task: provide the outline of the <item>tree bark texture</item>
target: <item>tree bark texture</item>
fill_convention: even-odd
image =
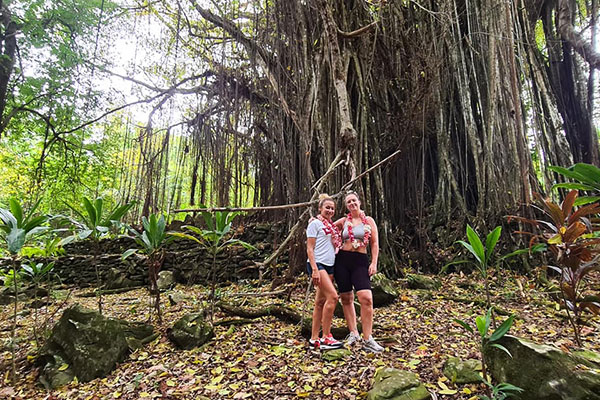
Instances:
[[[341,150],[346,158],[322,189],[333,194],[349,179],[400,149],[400,157],[360,179],[353,188],[362,196],[364,209],[380,224],[385,253],[394,261],[401,236],[410,238],[401,244],[426,249],[434,242],[447,246],[463,234],[465,221],[480,227],[501,223],[503,216],[528,203],[534,190],[548,193],[555,178],[547,169],[548,164],[567,166],[580,161],[598,164],[598,146],[586,84],[593,55],[581,56],[587,45],[573,25],[575,0],[435,0],[393,1],[333,0],[280,0],[254,3],[252,19],[225,1],[210,9],[193,0],[187,0],[186,25],[178,32],[183,47],[198,58],[205,100],[188,123],[193,151],[182,167],[191,177],[191,204],[198,201],[213,205],[241,205],[243,186],[250,185],[253,205],[269,205],[301,202],[313,197],[315,180],[324,175]],[[238,44],[207,60],[197,39],[220,41]],[[286,219],[292,227],[302,210],[289,209],[260,215],[261,219]],[[174,15],[168,2],[157,2],[163,16]],[[157,200],[148,201],[143,211],[152,210]]]

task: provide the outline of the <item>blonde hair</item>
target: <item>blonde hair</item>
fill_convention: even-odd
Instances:
[[[325,193],[321,193],[323,194],[320,194],[318,200],[319,198],[318,208],[321,209],[323,205],[326,201],[330,201],[334,203],[335,206],[335,200],[329,195]]]
[[[360,201],[360,197],[357,192],[350,190],[346,192],[344,196],[344,202],[345,202],[348,196],[352,195],[356,196],[359,201]]]

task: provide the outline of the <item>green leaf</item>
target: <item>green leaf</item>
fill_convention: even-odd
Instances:
[[[169,232],[168,235],[174,237],[181,238],[194,241],[201,245],[204,245],[204,242],[203,242],[199,239],[191,235],[181,232]]]
[[[124,260],[136,252],[137,252],[137,249],[132,248],[125,251],[122,255],[121,259]]]
[[[22,227],[23,223],[23,213],[22,208],[20,204],[14,197],[9,200],[9,204],[10,210],[12,214],[17,221],[18,226]]]
[[[582,183],[586,183],[592,186],[596,184],[595,180],[571,169],[569,169],[557,166],[551,166],[547,168],[561,174],[567,177],[575,180]]]
[[[26,224],[29,222],[41,202],[42,198],[39,198],[34,204],[28,212],[24,219],[23,218],[23,223]]]
[[[585,190],[592,191],[597,189],[593,186],[589,185],[580,183],[559,183],[552,186],[552,189],[556,189],[560,188],[572,190]]]
[[[466,330],[471,333],[475,333],[474,332],[471,326],[464,321],[457,319],[453,319],[453,321],[457,323],[463,327]]]
[[[46,222],[48,218],[46,216],[42,215],[33,218],[22,227],[26,231],[30,231]]]
[[[492,342],[494,342],[498,340],[504,336],[510,329],[513,323],[514,319],[514,315],[512,315],[502,323],[494,332],[491,336],[489,340]]]
[[[491,324],[492,317],[492,313],[493,309],[491,306],[487,311],[485,317],[485,334],[486,336],[489,331],[489,328]]]
[[[201,236],[203,236],[203,232],[200,228],[193,226],[186,225],[181,228],[189,230]]]
[[[486,240],[486,256],[485,260],[487,264],[491,255],[492,254],[501,234],[501,226],[497,226],[494,230],[487,235]]]
[[[18,228],[13,228],[10,232],[6,237],[6,241],[8,249],[11,254],[18,254],[23,246],[25,242],[26,237],[26,233],[24,229]]]
[[[512,358],[512,356],[508,349],[507,349],[503,346],[497,343],[490,343],[489,346],[497,348],[503,351],[507,354]]]
[[[496,386],[497,391],[498,390],[504,392],[510,391],[517,392],[523,392],[523,389],[521,388],[508,383],[501,383]]]
[[[600,201],[600,196],[580,196],[575,200],[574,205],[575,206],[580,206],[593,203],[599,201]]]
[[[93,229],[94,227],[98,225],[96,210],[90,201],[87,197],[83,197],[83,200],[82,200],[88,216],[87,221],[88,219],[88,227]]]
[[[123,217],[135,204],[135,202],[131,202],[117,207],[113,210],[107,218],[104,224],[104,225],[108,225],[109,224],[113,221],[120,221]]]
[[[246,249],[251,250],[258,251],[258,249],[249,243],[246,242],[238,239],[229,239],[226,243],[225,241],[225,245],[234,245],[234,244],[243,246]]]
[[[585,163],[578,163],[571,167],[573,171],[587,178],[591,182],[597,183],[597,187],[600,187],[600,169],[593,165]]]
[[[103,204],[103,199],[98,197],[95,201],[95,205],[96,215],[95,225],[101,225],[102,220]]]
[[[486,258],[485,255],[485,251],[482,243],[479,237],[475,231],[474,231],[470,225],[467,225],[467,237],[474,251],[481,263],[485,262]]]
[[[9,229],[3,229],[8,233],[11,228],[17,228],[19,227],[18,223],[16,219],[9,210],[3,209],[0,208],[0,218],[6,226]]]
[[[476,319],[476,325],[478,329],[479,333],[482,338],[486,336],[487,332],[487,330],[486,326],[487,326],[485,318],[482,316],[477,316]]]
[[[465,247],[471,254],[475,255],[474,256],[481,265],[482,261],[479,257],[477,253],[474,249],[470,244],[460,240],[456,242],[460,243],[463,247]]]

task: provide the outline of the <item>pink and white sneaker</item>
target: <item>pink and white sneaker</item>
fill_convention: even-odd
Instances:
[[[343,343],[337,340],[333,337],[331,333],[329,335],[320,339],[320,348],[324,350],[335,349],[343,347]]]

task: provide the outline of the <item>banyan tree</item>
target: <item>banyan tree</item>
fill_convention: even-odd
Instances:
[[[369,169],[351,187],[362,195],[367,211],[379,222],[385,254],[393,259],[400,247],[424,248],[433,242],[447,245],[457,238],[467,219],[481,225],[499,223],[503,216],[530,202],[533,192],[550,193],[550,183],[559,179],[546,168],[550,165],[568,166],[576,162],[599,163],[598,137],[594,124],[595,69],[600,63],[600,56],[596,53],[598,1],[594,0],[267,0],[244,1],[159,0],[130,5],[128,17],[135,21],[133,32],[160,30],[160,42],[151,44],[170,56],[145,71],[154,73],[154,79],[123,77],[148,94],[144,101],[151,106],[145,127],[133,127],[126,138],[139,150],[126,161],[134,172],[122,178],[121,191],[126,200],[139,199],[140,213],[191,207],[200,203],[217,206],[278,205],[308,201],[317,190],[335,194],[348,182]],[[292,208],[260,214],[266,220],[285,220],[291,227],[304,210]],[[159,126],[161,122],[169,114],[168,126]]]

